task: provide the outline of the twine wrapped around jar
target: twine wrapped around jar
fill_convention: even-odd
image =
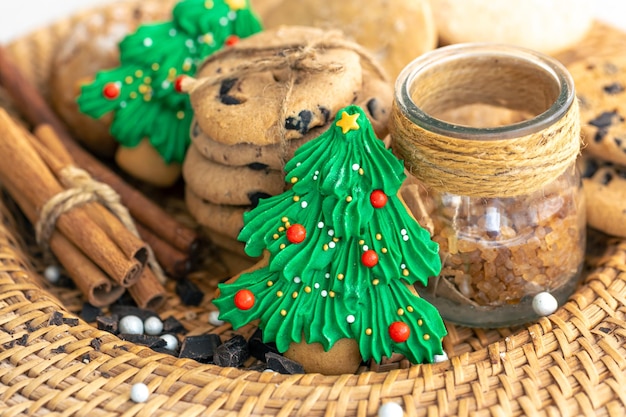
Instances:
[[[410,173],[425,184],[439,191],[476,197],[503,197],[527,194],[540,189],[562,174],[576,159],[580,151],[580,132],[579,109],[572,90],[560,78],[560,73],[544,63],[538,64],[539,59],[528,50],[528,61],[506,55],[505,49],[491,54],[475,54],[471,51],[455,55],[456,47],[447,49],[435,65],[417,60],[407,67],[396,83],[397,92],[392,111],[390,126],[393,150],[403,160]],[[477,104],[512,110],[524,116],[524,121],[503,126],[478,128],[460,124],[449,123],[441,117],[447,111]]]

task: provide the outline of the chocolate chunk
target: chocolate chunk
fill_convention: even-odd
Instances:
[[[597,330],[599,330],[604,333],[609,334],[611,331],[611,329],[606,327],[601,327]]]
[[[219,96],[221,97],[228,94],[229,92],[234,86],[238,80],[236,79],[238,78],[229,78],[222,81],[219,91]]]
[[[194,121],[192,125],[192,136],[195,137],[199,136],[201,132],[200,128],[198,123],[194,120]]]
[[[96,324],[98,329],[112,333],[117,335],[118,329],[119,317],[114,314],[110,316],[100,316],[96,318]]]
[[[331,115],[330,110],[322,106],[320,106],[319,109],[324,119],[324,124],[327,124],[330,119]]]
[[[65,353],[66,349],[65,350],[65,345],[62,345],[55,348],[51,349],[51,353],[56,354]]]
[[[176,287],[175,287],[177,295],[180,297],[181,301],[184,305],[197,306],[203,301],[204,293],[193,282],[188,279],[184,278],[176,282]]]
[[[85,321],[89,323],[94,322],[98,316],[102,314],[102,310],[98,307],[94,306],[87,302],[85,302],[82,307],[80,314],[80,317]]]
[[[153,335],[139,334],[127,334],[123,333],[119,335],[121,339],[132,343],[149,347],[163,347],[166,345],[166,341],[158,336]]]
[[[595,161],[589,159],[585,161],[585,165],[584,170],[582,173],[582,177],[585,178],[591,178],[597,171],[599,167],[598,163]]]
[[[247,194],[250,201],[252,207],[254,207],[258,206],[260,199],[265,199],[271,197],[271,195],[267,193],[261,192],[251,192]]]
[[[609,94],[613,95],[618,94],[624,91],[624,86],[617,82],[614,82],[614,83],[604,86],[603,89],[607,94]]]
[[[26,346],[28,342],[28,334],[23,334],[19,339],[15,340],[15,344],[23,346]]]
[[[204,334],[206,335],[191,336],[185,337],[182,343],[178,357],[181,358],[188,358],[207,363],[212,361],[217,349],[222,344],[220,337],[215,334]]]
[[[377,119],[377,113],[379,109],[379,103],[377,99],[376,98],[372,98],[367,102],[366,106],[369,114],[372,118]]]
[[[602,140],[607,136],[608,130],[607,128],[598,128],[595,135],[594,136],[594,142],[598,143],[603,141]]]
[[[614,138],[614,143],[615,141],[616,146],[621,147],[622,143],[622,140],[619,138]]]
[[[613,118],[618,115],[616,111],[610,112],[604,112],[602,113],[594,119],[590,120],[588,123],[593,126],[600,128],[607,128],[611,126],[613,122]]]
[[[143,321],[150,317],[158,317],[157,313],[153,311],[133,306],[119,305],[112,305],[110,308],[110,313],[116,315],[120,318],[131,315],[137,316]]]
[[[268,165],[262,163],[256,162],[254,162],[247,165],[248,167],[249,168],[256,171],[260,171],[264,170],[268,168]]]
[[[279,353],[274,342],[264,343],[262,335],[262,330],[258,328],[249,339],[248,343],[250,354],[255,358],[264,361],[266,360],[266,354],[271,352],[277,354]]]
[[[601,182],[603,185],[607,185],[612,181],[613,177],[613,176],[611,173],[607,172],[603,175]]]
[[[297,362],[276,353],[270,352],[266,356],[266,360],[268,368],[273,370],[282,374],[303,374],[305,373],[303,365]]]
[[[77,326],[79,323],[79,319],[77,318],[73,318],[63,317],[62,320],[63,323],[73,327]]]
[[[247,342],[242,335],[236,335],[216,348],[213,360],[216,365],[224,367],[240,367],[250,356]]]
[[[94,350],[99,351],[102,344],[102,342],[100,338],[95,338],[90,342],[90,346],[94,348]]]
[[[175,356],[177,357],[179,352],[170,350],[164,347],[152,347],[150,348],[156,352],[170,355]]]
[[[137,306],[137,304],[128,291],[126,291],[111,305],[118,306],[116,305],[133,306]]]
[[[313,118],[312,112],[308,110],[303,110],[298,113],[298,117],[288,117],[285,121],[285,128],[288,130],[296,130],[302,134],[306,134],[309,130],[309,126]]]
[[[226,105],[237,105],[242,103],[243,102],[239,99],[235,97],[228,95],[220,95],[220,102]]]
[[[56,311],[51,314],[51,315],[48,321],[48,326],[54,325],[55,326],[59,326],[63,324],[63,317],[61,312]]]
[[[177,334],[184,333],[187,332],[182,323],[173,316],[168,316],[163,322],[163,333],[173,333]]]

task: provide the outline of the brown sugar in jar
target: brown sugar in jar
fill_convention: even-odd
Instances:
[[[430,280],[427,288],[418,288],[419,294],[435,305],[446,320],[475,327],[509,326],[535,320],[539,315],[533,307],[533,298],[539,293],[549,293],[561,306],[577,287],[583,263],[585,247],[585,206],[576,160],[580,148],[578,110],[571,77],[557,61],[535,52],[501,45],[466,44],[442,48],[422,56],[407,66],[397,81],[391,125],[393,151],[404,161],[410,174],[402,192],[407,202],[418,201],[419,212],[413,211],[418,221],[431,230],[433,240],[439,244],[442,266],[440,276]]]

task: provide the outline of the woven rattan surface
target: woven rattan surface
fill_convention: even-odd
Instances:
[[[59,312],[72,319],[83,304],[77,291],[49,287],[40,277],[38,256],[29,243],[30,231],[9,199],[4,195],[0,200],[0,415],[154,416],[265,416],[375,416],[381,404],[390,400],[402,404],[406,416],[513,416],[626,415],[626,241],[593,235],[589,243],[588,266],[582,286],[555,314],[523,327],[486,330],[449,325],[444,347],[451,360],[436,364],[409,366],[401,363],[386,371],[383,366],[376,372],[366,370],[356,375],[328,376],[313,374],[290,376],[206,365],[160,353],[124,341],[83,321],[58,325],[49,322],[52,315]],[[82,14],[32,34],[7,47],[27,76],[46,94],[46,83],[52,55],[66,31]],[[193,335],[212,332],[228,337],[232,331],[228,325],[217,327],[208,324],[209,302],[200,307],[182,306],[173,294],[160,314],[164,317],[172,315],[181,320]],[[594,54],[613,53],[626,45],[626,35],[598,24],[585,43],[560,57],[567,64]],[[146,404],[134,404],[128,397],[134,382],[145,382],[152,392]],[[202,274],[193,277],[209,294],[220,273]],[[9,103],[0,93],[0,103],[10,107]],[[253,330],[249,327],[239,331],[247,334]]]

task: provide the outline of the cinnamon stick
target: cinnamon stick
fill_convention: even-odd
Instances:
[[[8,185],[11,189],[16,190],[39,212],[45,203],[63,190],[46,165],[24,136],[21,130],[4,110],[0,108],[0,155],[5,155],[4,161],[0,166],[0,181]],[[92,261],[106,272],[111,278],[122,286],[127,287],[136,282],[143,268],[137,260],[128,259],[119,248],[91,219],[82,207],[77,207],[60,215],[56,223],[58,230],[75,245],[83,251]]]
[[[65,269],[82,293],[91,304],[98,307],[108,306],[119,298],[126,289],[114,282],[73,244],[57,231],[54,231],[51,236],[49,242],[50,247],[60,263]],[[30,204],[18,190],[12,188],[10,184],[3,184],[12,197],[19,206],[26,217],[33,223],[37,221],[37,216],[35,207]]]
[[[128,288],[130,295],[140,308],[156,310],[162,306],[166,300],[166,291],[162,284],[158,280],[150,268],[145,268],[139,280],[133,285]]]
[[[34,86],[22,75],[16,65],[12,62],[6,49],[0,45],[0,85],[4,86],[11,97],[17,109],[29,123],[33,125],[48,124],[53,128],[78,165],[90,173],[95,179],[108,184],[120,194],[122,201],[137,220],[145,225],[163,240],[170,242],[177,248],[186,253],[192,251],[198,240],[195,231],[180,223],[140,192],[125,182],[122,178],[112,171],[73,140],[64,125],[50,108]]]

